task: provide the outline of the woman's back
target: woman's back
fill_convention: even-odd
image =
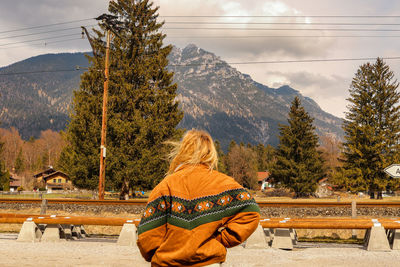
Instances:
[[[230,177],[216,171],[210,171],[208,166],[201,165],[181,165],[176,172],[166,177],[153,191],[138,230],[139,234],[138,244],[144,257],[155,265],[169,266],[184,265],[198,266],[225,261],[226,253],[226,247],[231,247],[242,243],[257,228],[259,217],[259,209],[254,200],[247,191]]]

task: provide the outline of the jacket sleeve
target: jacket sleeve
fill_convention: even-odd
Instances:
[[[243,207],[242,211],[241,211],[230,217],[224,218],[222,222],[222,226],[219,231],[220,232],[217,236],[217,240],[221,242],[224,246],[228,248],[236,246],[242,243],[255,231],[258,226],[260,218],[259,208],[253,198],[251,202],[248,206]]]
[[[145,210],[138,227],[138,237],[137,244],[140,251],[142,255],[146,261],[150,262],[157,249],[159,248],[166,233],[167,221],[167,197],[163,196],[160,192],[157,187],[150,193],[149,201],[145,208]]]

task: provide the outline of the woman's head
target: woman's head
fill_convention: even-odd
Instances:
[[[211,169],[217,169],[218,158],[216,150],[213,141],[211,137],[206,131],[196,130],[193,129],[185,133],[185,134],[180,142],[169,142],[173,145],[173,149],[170,155],[171,163],[167,174],[171,174],[175,172],[177,167],[183,164],[203,164],[207,165]]]

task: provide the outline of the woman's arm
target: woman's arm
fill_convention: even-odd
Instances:
[[[143,257],[145,258],[145,260],[150,262],[155,252],[159,248],[166,233],[167,225],[167,213],[168,203],[166,197],[161,194],[156,187],[152,192],[149,198],[149,201],[146,206],[145,211],[138,227],[138,237],[137,244]]]
[[[244,242],[256,229],[259,223],[260,216],[258,212],[241,212],[229,218],[223,218],[223,226],[221,230],[220,228],[220,233],[217,237],[218,241],[220,241],[224,246],[228,248],[236,246]]]

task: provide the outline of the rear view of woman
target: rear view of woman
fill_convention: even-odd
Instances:
[[[176,143],[171,156],[172,160],[166,177],[155,187],[150,196],[138,229],[138,243],[142,256],[154,266],[202,266],[225,261],[227,248],[241,244],[250,236],[257,227],[259,222],[259,208],[247,190],[237,183],[234,179],[215,170],[218,162],[217,153],[211,137],[206,131],[190,130],[184,136],[181,142]]]

